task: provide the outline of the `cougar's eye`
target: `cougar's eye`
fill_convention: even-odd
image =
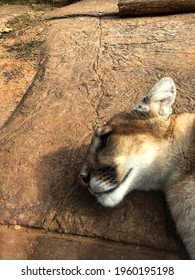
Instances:
[[[103,150],[106,146],[108,142],[108,140],[111,134],[111,132],[101,135],[100,136],[100,142],[98,147],[98,151],[99,151]]]

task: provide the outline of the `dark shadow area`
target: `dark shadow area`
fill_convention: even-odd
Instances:
[[[35,177],[37,185],[39,191],[38,195],[43,204],[48,204],[48,212],[47,210],[44,226],[48,227],[55,215],[56,211],[60,209],[63,203],[69,203],[73,200],[72,196],[72,192],[77,192],[82,198],[83,192],[77,187],[77,181],[78,175],[87,147],[83,146],[83,147],[76,149],[70,149],[66,147],[63,147],[57,150],[56,152],[47,154],[40,159],[39,163],[36,167],[35,172]]]
[[[165,226],[166,230],[168,236],[172,236],[177,242],[177,250],[179,258],[182,259],[189,260],[190,258],[190,257],[182,241],[182,240],[177,232],[176,226],[172,218],[172,216],[169,208],[167,203],[165,195],[163,195],[164,197],[164,208],[166,220]]]
[[[71,5],[77,3],[75,2],[83,1],[81,0],[53,0],[53,6],[61,8],[60,7]]]

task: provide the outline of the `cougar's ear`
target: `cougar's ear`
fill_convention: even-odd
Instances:
[[[155,84],[145,97],[143,99],[140,104],[136,107],[136,110],[139,110],[144,111],[150,113],[150,115],[155,116],[159,116],[168,117],[172,112],[172,105],[174,102],[176,95],[176,88],[174,83],[172,79],[168,77],[165,77]]]

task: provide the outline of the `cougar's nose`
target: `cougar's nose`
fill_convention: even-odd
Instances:
[[[79,185],[85,188],[90,188],[90,183],[89,185],[90,178],[91,177],[87,176],[80,174],[78,178],[78,181]]]

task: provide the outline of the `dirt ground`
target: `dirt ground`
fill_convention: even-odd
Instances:
[[[32,6],[14,5],[5,5],[0,7],[0,84],[0,128],[16,107],[32,82],[36,72],[40,47],[43,42],[44,42],[46,27],[48,23],[41,18],[46,11],[50,11],[53,7],[49,5],[36,5]]]

